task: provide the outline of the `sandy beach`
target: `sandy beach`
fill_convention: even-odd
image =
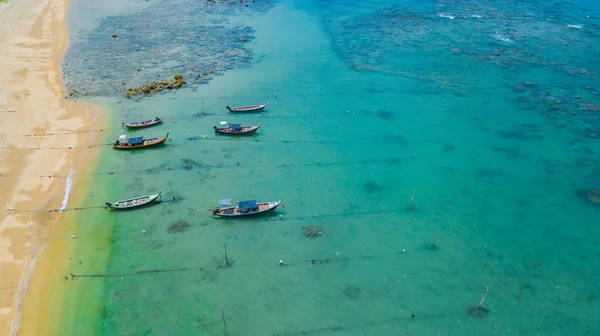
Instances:
[[[0,311],[0,335],[16,335],[22,316],[28,313],[22,309],[22,298],[27,296],[30,277],[44,277],[43,270],[50,273],[54,267],[46,265],[38,273],[34,268],[48,241],[56,238],[55,233],[62,216],[60,212],[48,212],[39,210],[59,209],[65,205],[67,178],[52,175],[68,175],[72,169],[77,173],[85,171],[87,165],[76,164],[86,152],[68,148],[81,146],[90,140],[90,134],[76,133],[93,128],[101,128],[98,121],[99,110],[93,106],[65,100],[60,69],[60,61],[67,44],[66,12],[68,5],[67,0],[11,0],[6,3],[0,3],[0,128],[1,149],[0,180],[2,210],[0,214]],[[44,306],[30,305],[30,310],[41,310]],[[57,135],[45,135],[48,133],[70,133]],[[49,262],[57,262],[48,257]]]

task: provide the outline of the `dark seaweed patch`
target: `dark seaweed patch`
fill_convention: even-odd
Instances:
[[[253,39],[253,30],[247,26],[231,23],[228,19],[228,15],[239,15],[250,11],[259,13],[271,8],[276,1],[268,0],[232,4],[189,0],[181,2],[176,6],[161,6],[160,10],[148,8],[122,15],[107,17],[100,21],[97,27],[85,34],[85,38],[72,41],[64,59],[63,68],[67,92],[75,92],[79,95],[97,96],[102,95],[126,95],[126,87],[135,87],[171,78],[174,73],[183,74],[188,85],[208,83],[215,76],[231,69],[247,66],[252,58],[252,50],[245,45]]]
[[[388,134],[383,137],[383,139],[386,143],[387,142],[400,145],[400,146],[404,147],[408,147],[408,143],[406,138],[404,136],[393,134]]]
[[[343,290],[343,294],[349,299],[353,300],[357,300],[361,297],[362,291],[360,287],[359,286],[351,285],[347,285],[345,289]]]
[[[600,189],[590,189],[586,190],[579,191],[575,194],[581,199],[584,200],[590,204],[600,206]]]
[[[169,226],[168,231],[171,233],[181,233],[185,231],[189,228],[190,224],[184,221],[180,220],[180,221],[174,223]]]
[[[370,181],[363,183],[363,186],[367,194],[369,194],[378,193],[382,191],[382,187],[378,183]]]
[[[393,112],[386,110],[381,110],[381,109],[376,111],[376,115],[380,118],[384,120],[389,120],[393,118],[394,114]]]
[[[454,146],[450,144],[448,144],[443,147],[442,151],[446,153],[450,153],[450,152],[454,151]]]
[[[201,165],[201,164],[193,160],[187,158],[181,160],[183,165],[183,169],[186,170],[190,170],[196,167],[200,167]]]

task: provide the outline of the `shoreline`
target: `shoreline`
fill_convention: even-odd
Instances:
[[[61,64],[62,58],[68,44],[66,17],[68,5],[68,0],[13,0],[0,6],[0,48],[5,51],[0,54],[0,107],[2,122],[0,126],[0,137],[3,141],[0,185],[3,191],[0,197],[5,209],[19,209],[36,211],[14,212],[3,211],[0,215],[0,288],[7,288],[0,291],[0,335],[28,334],[28,330],[20,330],[19,326],[40,326],[53,319],[42,303],[29,304],[48,295],[51,289],[46,280],[52,279],[50,273],[60,268],[60,254],[53,253],[46,255],[48,245],[54,246],[52,251],[66,251],[74,246],[70,240],[59,239],[62,226],[68,226],[69,213],[43,212],[38,210],[61,208],[65,201],[66,178],[44,178],[53,175],[67,175],[72,168],[79,174],[90,171],[97,151],[71,150],[67,148],[81,146],[86,143],[91,143],[102,136],[94,133],[74,133],[91,128],[102,128],[102,115],[100,109],[91,104],[69,101],[64,98]],[[82,184],[75,183],[69,204],[83,191]],[[70,134],[51,136],[24,137],[25,134],[42,134],[46,133],[65,132]],[[43,148],[65,148],[43,150],[27,149],[32,147]],[[30,327],[32,335],[37,333]]]
[[[84,222],[81,218],[90,214],[86,211],[65,211],[60,220],[60,224],[52,232],[36,265],[34,275],[30,282],[28,292],[22,302],[23,310],[21,323],[17,335],[44,335],[81,334],[66,331],[72,331],[73,327],[70,322],[79,322],[63,318],[70,312],[77,312],[78,316],[88,309],[101,305],[101,301],[81,303],[86,298],[81,292],[93,291],[94,283],[68,281],[64,279],[72,272],[81,273],[89,273],[88,269],[98,270],[105,266],[107,262],[104,258],[99,258],[91,262],[87,259],[85,265],[81,265],[83,257],[88,249],[99,250],[106,248],[102,245],[110,240],[93,230],[102,229],[102,225],[91,225],[95,220]],[[75,207],[87,207],[86,199],[95,185],[93,173],[98,167],[100,157],[97,152],[87,152],[87,155],[81,155],[76,158],[74,166],[79,167],[74,176],[69,208]],[[94,216],[97,221],[105,222],[105,218],[101,214],[106,211],[102,209],[93,209],[95,215],[98,210],[98,215]],[[102,137],[90,135],[90,139],[97,141]],[[77,225],[83,223],[87,224],[83,226]],[[109,231],[107,237],[111,236]],[[89,314],[85,317],[93,316]]]

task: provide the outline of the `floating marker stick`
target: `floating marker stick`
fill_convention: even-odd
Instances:
[[[477,306],[469,306],[467,310],[474,316],[480,318],[485,318],[490,311],[490,310],[485,307],[483,307],[483,304],[488,294],[489,286],[485,284],[485,290],[479,303]]]
[[[224,315],[224,307],[222,304],[221,307],[222,319],[224,327],[224,336],[228,335],[227,334],[226,329],[226,323]]]
[[[415,198],[416,190],[413,190],[413,192],[411,198],[410,208],[408,209],[412,209],[415,201]]]
[[[226,244],[224,244],[224,250],[226,265],[228,265],[229,267],[228,254],[227,256]]]
[[[480,302],[477,306],[478,311],[482,306],[488,294],[489,286],[487,285],[485,285],[485,291]]]

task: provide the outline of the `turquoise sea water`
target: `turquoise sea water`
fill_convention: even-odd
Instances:
[[[211,3],[180,0],[167,3],[79,0],[70,9],[71,45],[64,59],[67,86],[110,108],[117,122],[159,117],[167,118],[164,125],[132,133],[150,137],[170,133],[170,141],[163,148],[134,152],[103,151],[96,184],[117,199],[163,191],[163,202],[142,210],[89,216],[89,223],[112,225],[111,251],[88,251],[82,259],[109,252],[108,277],[79,278],[75,281],[104,282],[104,293],[92,297],[104,306],[93,331],[100,335],[223,335],[221,304],[224,309],[228,335],[297,335],[305,334],[376,335],[595,335],[599,329],[599,206],[585,198],[585,191],[600,188],[599,141],[600,124],[599,67],[600,6],[596,2],[412,1],[296,1]],[[285,206],[271,216],[242,220],[215,220],[207,210],[229,196],[235,201],[254,198],[265,201],[284,199]],[[124,99],[125,88],[168,79],[181,72],[192,85],[177,91],[138,100]],[[263,130],[251,138],[216,137],[211,128],[222,120],[247,124],[262,123]],[[232,115],[224,107],[267,102],[265,114]],[[480,301],[487,285],[490,289],[484,303],[487,314],[470,312]],[[303,226],[321,227],[321,237],[305,237]],[[87,201],[104,203],[92,191]],[[122,130],[114,128],[109,135],[116,139]],[[176,223],[183,231],[169,230]],[[230,266],[225,265],[224,244]],[[90,320],[75,313],[73,319]]]

